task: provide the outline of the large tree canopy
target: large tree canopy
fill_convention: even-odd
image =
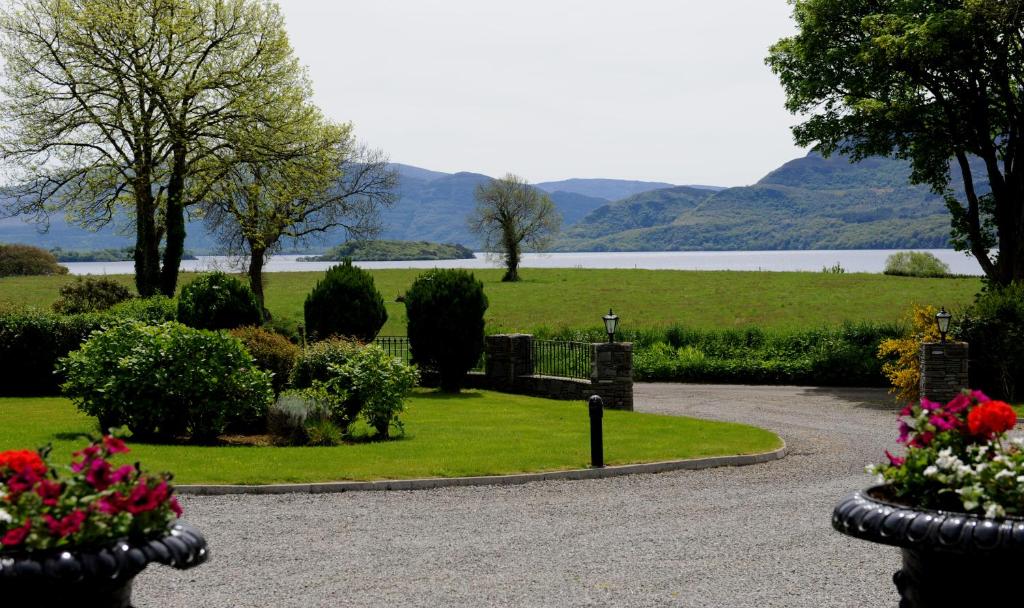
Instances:
[[[1024,133],[1024,0],[792,0],[798,33],[773,45],[767,61],[785,87],[788,109],[807,118],[793,130],[799,145],[815,145],[824,153],[843,152],[858,160],[873,154],[910,159],[914,182],[927,184],[944,197],[952,214],[953,241],[958,249],[971,251],[989,278],[1001,285],[1024,279],[1024,172],[1021,138]],[[953,182],[951,168],[959,175]]]
[[[290,102],[295,91],[310,88],[288,42],[280,11],[274,4],[257,0],[9,0],[0,16],[0,52],[5,62],[0,92],[0,152],[10,173],[6,180],[13,197],[12,212],[44,214],[60,210],[88,225],[109,222],[120,205],[130,212],[136,228],[136,285],[141,295],[174,294],[184,241],[186,209],[202,200],[227,172],[223,151],[232,147],[231,134],[242,132],[246,126],[270,125],[276,106]],[[164,241],[163,265],[158,250]]]

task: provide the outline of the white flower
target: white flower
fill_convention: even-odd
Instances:
[[[0,508],[0,523],[12,523],[13,519],[10,514]]]
[[[1004,469],[995,474],[995,479],[1000,479],[1014,476],[1014,472],[1008,469]]]
[[[930,465],[923,471],[923,475],[927,477],[932,477],[938,475],[939,471],[938,467],[934,465]]]
[[[985,506],[985,517],[990,518],[1004,517],[1006,514],[1005,509],[1000,505],[996,503],[987,503]]]
[[[946,471],[958,469],[964,465],[956,456],[955,457],[949,447],[939,451],[935,464],[938,468]]]
[[[865,466],[865,472],[868,474],[873,475],[875,474],[877,470],[877,466],[874,464],[869,464]]]

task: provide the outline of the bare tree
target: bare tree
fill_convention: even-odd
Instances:
[[[504,177],[478,186],[475,195],[477,206],[469,218],[469,229],[479,235],[486,250],[500,255],[506,268],[502,281],[519,281],[518,269],[524,249],[537,252],[546,250],[561,227],[561,217],[550,198],[518,176],[508,174]]]

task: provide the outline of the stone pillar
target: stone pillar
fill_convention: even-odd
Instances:
[[[633,410],[633,376],[632,343],[596,343],[591,345],[592,353],[592,362],[591,381],[594,394],[600,395],[604,401],[605,407],[615,409]]]
[[[533,336],[525,334],[500,334],[485,337],[485,374],[489,386],[497,390],[508,389],[512,388],[518,376],[529,375],[533,373],[532,349]]]
[[[968,344],[964,342],[947,342],[943,343],[923,343],[921,349],[920,369],[920,395],[932,401],[946,403],[957,395],[969,385],[968,370],[968,359],[969,351]]]

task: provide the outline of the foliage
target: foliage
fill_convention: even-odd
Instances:
[[[915,401],[920,398],[920,361],[921,345],[925,342],[935,342],[941,339],[935,319],[937,311],[933,306],[914,305],[909,315],[910,329],[905,335],[884,340],[878,347],[878,357],[883,360],[882,370],[892,385],[891,391],[902,401]]]
[[[489,302],[483,291],[483,284],[470,273],[464,270],[434,269],[421,274],[412,284],[404,298],[408,322],[408,332],[412,361],[422,367],[436,369],[440,376],[441,390],[448,392],[458,392],[463,383],[466,372],[475,366],[483,351],[485,315]]]
[[[983,385],[991,388],[991,393],[1017,403],[1024,397],[1024,282],[1018,282],[1006,287],[992,287],[979,295],[976,303],[965,312],[959,326],[958,337],[969,343],[971,383],[977,386]]]
[[[351,337],[365,342],[374,339],[388,318],[381,294],[376,289],[372,275],[366,271],[353,265],[351,260],[347,259],[342,263],[329,268],[307,297],[304,306],[304,317],[307,331],[315,338],[323,339],[333,336]]]
[[[230,333],[241,341],[254,360],[257,367],[267,372],[271,375],[273,387],[275,394],[280,394],[288,383],[291,372],[296,360],[301,352],[300,348],[281,335],[263,328],[251,326],[234,329]]]
[[[331,366],[341,366],[361,348],[361,343],[351,340],[337,337],[313,343],[303,349],[296,360],[290,376],[290,382],[291,386],[299,389],[312,387],[315,382],[324,382],[332,378]]]
[[[1024,514],[1024,485],[1019,481],[1024,473],[1024,439],[1008,439],[1006,433],[1017,423],[1017,415],[1008,404],[990,399],[980,391],[966,391],[945,405],[922,399],[920,404],[907,405],[901,412],[899,443],[906,445],[906,456],[895,456],[886,452],[889,464],[869,465],[868,471],[879,475],[896,498],[922,508],[980,513],[991,519]]]
[[[66,251],[59,247],[54,247],[50,251],[59,262],[107,262],[132,261],[134,254],[134,247],[108,248],[99,250],[85,251]]]
[[[188,326],[200,329],[228,329],[261,324],[263,319],[262,310],[251,289],[238,279],[220,272],[215,272],[200,277],[183,288],[178,299],[178,320]]]
[[[93,335],[77,350],[60,361],[68,379],[61,387],[83,413],[97,417],[101,428],[126,426],[137,436],[167,440],[185,436],[197,442],[211,442],[232,423],[247,428],[264,419],[273,394],[269,375],[255,368],[252,358],[239,340],[225,333],[193,329],[175,322],[152,326],[137,322],[125,322]]]
[[[42,215],[61,209],[87,227],[109,223],[119,206],[130,205],[135,227],[136,287],[141,295],[174,295],[185,235],[185,209],[205,200],[232,165],[240,134],[259,125],[275,125],[282,112],[293,107],[296,98],[308,98],[311,87],[289,43],[279,6],[256,0],[140,0],[132,3],[107,0],[23,1],[15,2],[0,15],[0,52],[6,61],[2,83],[3,156],[14,172],[8,183],[23,185],[10,191],[11,212]],[[158,245],[166,244],[162,259]]]
[[[998,1],[908,2],[885,0],[874,2],[848,2],[840,0],[794,0],[794,17],[799,32],[774,44],[767,61],[786,89],[788,110],[807,118],[793,130],[797,143],[828,154],[835,151],[850,154],[855,160],[876,154],[911,160],[913,183],[928,185],[934,193],[944,196],[952,218],[953,244],[972,253],[990,279],[1002,285],[1024,278],[1024,184],[1017,140],[1020,136],[1019,92],[1024,76],[1018,60],[1024,17],[1020,0]],[[951,161],[964,185],[957,193],[951,187]]]
[[[121,539],[139,541],[166,535],[170,524],[183,513],[171,487],[169,474],[153,475],[143,472],[139,467],[125,464],[115,469],[111,457],[130,451],[121,440],[111,436],[105,436],[76,453],[69,474],[54,467],[48,462],[48,450],[38,454],[25,450],[0,451],[0,496],[4,497],[0,512],[0,551],[44,551],[54,549],[100,547]]]
[[[17,276],[58,275],[67,274],[67,268],[59,265],[55,257],[46,250],[28,245],[16,244],[0,244],[0,277]]]
[[[518,176],[508,174],[502,178],[478,187],[475,194],[477,205],[469,219],[470,229],[480,236],[485,250],[499,254],[506,269],[502,280],[512,282],[519,280],[518,269],[524,247],[527,251],[543,251],[550,247],[554,237],[560,230],[562,218],[550,198]]]
[[[134,298],[115,305],[107,311],[108,315],[116,319],[136,320],[154,324],[177,320],[178,305],[176,300],[162,295],[157,295],[146,298]]]
[[[887,259],[884,274],[898,276],[931,277],[943,277],[950,274],[949,266],[928,252],[904,251],[892,254]]]
[[[55,371],[58,360],[77,348],[94,331],[102,328],[108,321],[107,317],[97,314],[62,315],[30,309],[0,310],[0,380],[0,395],[44,395],[57,394],[63,376]]]
[[[822,272],[828,274],[845,274],[846,270],[837,262],[836,264],[830,267],[827,266],[823,267]]]
[[[474,255],[472,250],[459,244],[444,244],[419,241],[370,240],[351,240],[332,249],[320,256],[299,259],[302,261],[340,261],[349,258],[355,261],[397,261],[420,260],[472,259]]]
[[[53,304],[53,308],[57,313],[70,314],[104,311],[119,303],[131,299],[132,295],[130,291],[120,283],[105,277],[77,277],[74,283],[63,285],[60,290],[60,298]]]
[[[277,443],[284,445],[316,445],[311,442],[310,426],[320,427],[321,436],[324,424],[332,424],[330,408],[318,401],[306,390],[284,391],[269,408],[267,419],[267,429]]]
[[[382,348],[371,344],[360,349],[343,364],[330,366],[332,377],[322,387],[329,393],[344,396],[346,402],[359,403],[359,412],[368,425],[375,430],[377,439],[387,439],[392,424],[404,435],[404,427],[398,416],[404,411],[406,396],[417,383],[419,376],[416,369],[389,355]],[[339,425],[346,429],[354,417],[351,411],[344,411]]]

